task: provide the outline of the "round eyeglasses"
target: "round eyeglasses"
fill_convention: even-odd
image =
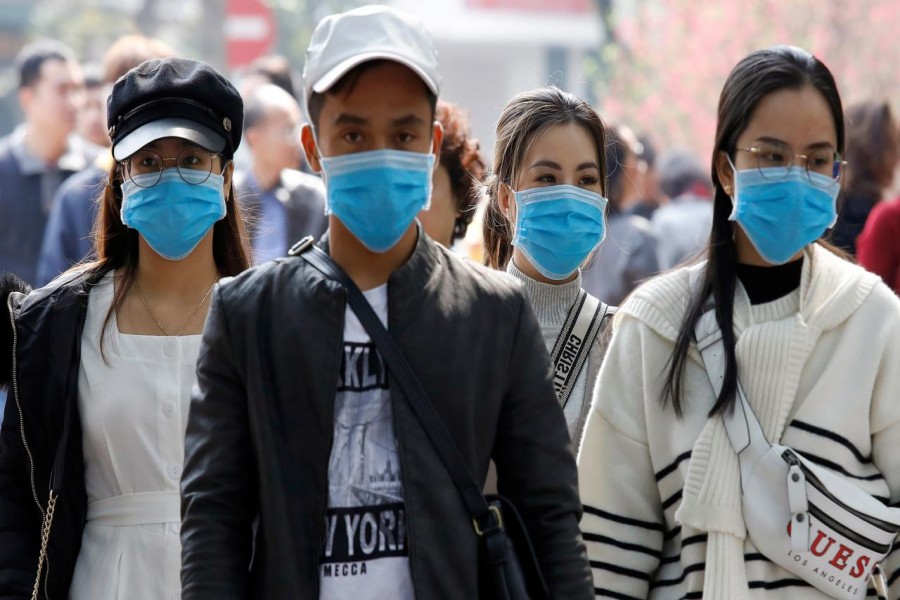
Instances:
[[[143,188],[153,187],[160,181],[167,161],[174,161],[175,168],[182,180],[189,184],[198,185],[207,181],[213,171],[215,159],[220,155],[199,147],[186,147],[175,157],[163,157],[151,150],[141,150],[121,162],[129,179],[136,185]]]
[[[828,148],[813,150],[806,154],[795,154],[788,145],[772,142],[762,142],[754,146],[735,149],[753,154],[756,158],[758,168],[763,178],[771,180],[782,180],[787,178],[797,159],[803,159],[805,171],[812,184],[821,187],[829,187],[839,181],[847,162],[841,159],[840,153]],[[812,177],[814,173],[825,177]]]

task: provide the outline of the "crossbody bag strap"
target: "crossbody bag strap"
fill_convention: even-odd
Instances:
[[[329,278],[341,284],[346,290],[348,303],[378,349],[416,416],[428,435],[435,450],[461,496],[474,522],[477,533],[486,533],[490,529],[501,526],[499,516],[492,511],[454,442],[402,352],[353,280],[323,251],[313,245],[311,235],[291,249],[290,255],[298,255]]]
[[[737,401],[733,407],[721,416],[730,442],[741,461],[742,475],[745,467],[753,467],[770,446],[763,430],[748,401],[739,379],[737,385]],[[701,355],[703,364],[716,397],[720,394],[723,386],[726,367],[726,356],[723,339],[716,317],[714,306],[708,306],[695,326],[694,335],[697,347]]]
[[[550,355],[554,366],[553,384],[560,405],[565,408],[579,374],[586,363],[588,355],[608,310],[608,306],[582,289],[569,311]]]

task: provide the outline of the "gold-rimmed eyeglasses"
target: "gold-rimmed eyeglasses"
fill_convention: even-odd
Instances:
[[[120,163],[128,178],[136,185],[143,188],[153,187],[159,182],[166,168],[165,163],[169,161],[174,162],[174,166],[182,180],[189,184],[198,185],[208,180],[215,166],[215,159],[221,155],[199,147],[186,147],[175,157],[163,157],[151,150],[140,150]]]
[[[736,150],[751,153],[756,157],[757,165],[761,174],[765,179],[776,180],[782,180],[788,177],[798,158],[804,161],[804,169],[811,183],[819,187],[829,187],[839,181],[847,162],[841,159],[841,154],[829,148],[813,150],[805,154],[794,153],[789,146],[774,142],[761,142],[756,145],[744,148],[736,148]]]

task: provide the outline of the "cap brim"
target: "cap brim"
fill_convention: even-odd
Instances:
[[[317,93],[322,93],[327,91],[342,77],[353,68],[365,62],[382,59],[399,63],[409,68],[419,76],[434,95],[439,95],[438,83],[415,64],[406,57],[382,51],[372,51],[359,54],[345,60],[334,67],[312,84],[311,89]]]
[[[225,148],[226,142],[225,138],[211,129],[195,121],[178,118],[169,118],[156,120],[142,125],[119,140],[113,148],[113,156],[115,160],[120,161],[126,159],[147,144],[162,138],[171,137],[181,138],[192,142],[212,152],[220,152]]]

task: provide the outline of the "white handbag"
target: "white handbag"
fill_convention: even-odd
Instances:
[[[730,441],[739,459],[741,475],[743,516],[750,540],[759,551],[770,560],[833,598],[851,600],[865,598],[870,579],[880,598],[887,598],[887,585],[879,564],[890,551],[900,528],[900,509],[889,507],[840,476],[811,463],[789,447],[769,443],[738,381],[738,400],[732,410],[722,417]],[[718,396],[723,384],[725,367],[724,347],[713,308],[703,314],[695,328],[695,339],[713,388]]]

